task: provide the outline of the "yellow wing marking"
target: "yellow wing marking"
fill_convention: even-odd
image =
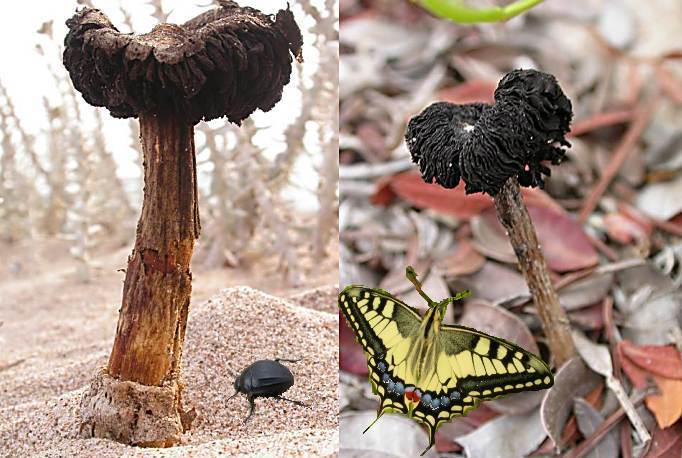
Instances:
[[[485,376],[486,372],[481,358],[478,354],[473,354],[472,357],[473,357],[475,373],[477,377]]]
[[[456,355],[456,359],[460,369],[461,373],[459,374],[461,378],[469,376],[475,375],[475,370],[470,350],[464,350]]]
[[[386,301],[384,308],[382,312],[383,315],[388,318],[391,318],[393,314],[395,303],[392,301]]]
[[[496,371],[490,359],[485,357],[482,357],[483,362],[487,375],[491,375],[496,374]]]
[[[480,338],[476,345],[475,349],[474,347],[474,352],[478,353],[480,355],[487,355],[489,351],[490,345],[490,340],[486,338]]]

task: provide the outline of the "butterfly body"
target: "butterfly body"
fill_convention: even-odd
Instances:
[[[462,295],[439,302],[431,301],[422,291],[414,276],[419,293],[429,301],[429,309],[423,316],[416,310],[385,291],[357,285],[348,286],[339,294],[339,307],[362,347],[368,362],[369,378],[373,391],[380,399],[377,420],[385,413],[401,413],[424,425],[429,433],[430,443],[424,453],[434,444],[436,430],[443,424],[476,408],[481,401],[520,391],[546,389],[554,383],[550,368],[538,357],[514,344],[467,327],[442,324],[448,304],[463,297]]]

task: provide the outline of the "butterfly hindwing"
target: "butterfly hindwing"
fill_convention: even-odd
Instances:
[[[489,335],[471,328],[461,326],[443,325],[440,331],[440,338],[442,354],[440,362],[445,365],[446,369],[438,368],[439,372],[445,372],[449,365],[459,377],[457,384],[458,389],[467,395],[483,400],[494,399],[503,395],[523,391],[545,389],[553,385],[553,377],[551,371],[544,361],[533,354],[514,344],[503,339]]]
[[[407,363],[405,357],[413,334],[418,330],[421,319],[418,312],[388,293],[377,289],[371,289],[360,286],[349,286],[339,295],[339,304],[346,320],[354,332],[358,341],[362,346],[368,361],[369,377],[373,390],[380,398],[379,416],[385,412],[393,412],[408,413],[404,400],[404,392],[405,382],[399,379],[398,372],[405,372]]]

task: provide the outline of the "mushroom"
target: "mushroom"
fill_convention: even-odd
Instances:
[[[549,176],[551,172],[546,163],[557,165],[565,158],[565,147],[571,146],[565,139],[572,117],[572,105],[552,75],[534,70],[514,70],[503,77],[494,94],[495,103],[491,105],[481,103],[458,105],[445,102],[434,103],[409,121],[405,137],[413,160],[420,168],[423,180],[430,184],[434,181],[445,188],[454,188],[462,178],[467,194],[479,192],[486,193],[493,197],[498,218],[507,231],[511,243],[541,319],[550,349],[558,367],[576,353],[571,335],[569,322],[552,284],[534,227],[520,193],[520,185],[529,187],[544,186],[544,175]]]
[[[177,443],[181,433],[191,424],[191,416],[182,410],[180,372],[182,350],[189,308],[192,276],[189,267],[194,245],[200,231],[194,137],[194,125],[201,121],[225,117],[237,125],[257,108],[267,112],[281,99],[283,88],[290,80],[292,55],[301,61],[302,36],[290,10],[281,10],[273,17],[252,8],[241,8],[231,0],[219,0],[220,7],[209,10],[181,25],[162,23],[143,35],[121,34],[100,10],[89,8],[80,9],[68,22],[63,62],[75,87],[89,104],[107,108],[112,116],[119,118],[139,117],[144,163],[144,198],[133,251],[128,260],[116,336],[106,369],[96,377],[81,401],[82,430],[86,436],[109,437],[129,444],[167,446]]]

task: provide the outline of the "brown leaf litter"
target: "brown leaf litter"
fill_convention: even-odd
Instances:
[[[338,315],[305,308],[247,287],[238,287],[224,290],[206,302],[193,306],[188,324],[183,377],[186,385],[183,401],[187,409],[195,407],[198,415],[191,430],[182,437],[182,445],[166,449],[147,449],[131,447],[107,440],[78,438],[80,400],[84,387],[56,395],[45,396],[44,391],[52,394],[51,385],[69,386],[64,378],[76,377],[82,380],[84,372],[93,375],[106,356],[106,346],[98,346],[86,363],[74,371],[60,370],[33,376],[42,383],[32,385],[35,391],[32,397],[20,396],[13,399],[11,393],[3,391],[0,410],[0,456],[90,456],[107,457],[130,456],[199,456],[264,454],[274,456],[329,456],[338,451],[338,371]],[[248,412],[248,404],[245,396],[238,396],[228,404],[224,402],[233,392],[233,377],[254,360],[279,358],[303,358],[299,363],[286,363],[295,377],[295,384],[287,393],[287,397],[307,403],[307,408],[271,399],[257,399],[255,413],[249,423],[242,424]],[[20,371],[7,371],[2,382],[13,385],[11,378],[27,380]]]

